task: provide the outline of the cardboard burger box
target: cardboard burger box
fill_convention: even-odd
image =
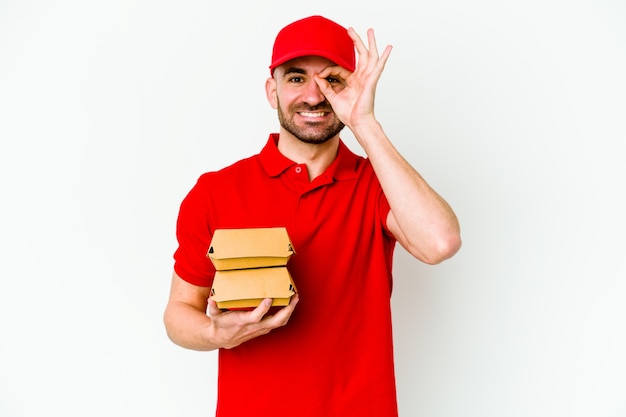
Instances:
[[[220,229],[215,230],[207,255],[215,266],[216,272],[211,292],[212,297],[220,309],[250,309],[259,305],[264,298],[273,298],[273,306],[287,306],[297,289],[286,266],[290,257],[295,253],[286,229],[282,227],[268,228]]]

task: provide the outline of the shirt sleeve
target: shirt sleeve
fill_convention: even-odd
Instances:
[[[378,203],[378,211],[382,222],[383,228],[388,235],[393,236],[389,229],[387,223],[388,216],[391,210],[389,203],[381,189],[379,198]]]
[[[215,270],[211,261],[206,255],[212,238],[208,211],[210,195],[209,188],[210,178],[209,174],[203,174],[183,200],[180,206],[176,226],[176,234],[178,246],[174,254],[174,270],[182,279],[194,285],[208,287],[212,285]]]

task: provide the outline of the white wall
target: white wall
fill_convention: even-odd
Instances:
[[[215,398],[215,353],[188,352],[166,340],[160,317],[167,297],[175,241],[174,226],[178,205],[199,174],[258,151],[277,123],[263,90],[273,37],[282,24],[318,12],[363,32],[369,25],[376,29],[380,45],[395,45],[378,90],[377,114],[399,149],[455,208],[462,224],[464,245],[458,256],[439,266],[424,266],[397,250],[394,307],[400,411],[404,417],[626,416],[626,295],[623,143],[626,137],[626,5],[620,1],[579,0],[386,2],[369,6],[361,1],[309,3],[176,1],[118,0],[104,2],[58,1],[0,1],[0,179],[2,203],[0,229],[0,416],[59,416],[212,415]]]

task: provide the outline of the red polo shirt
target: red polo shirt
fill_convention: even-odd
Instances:
[[[390,209],[369,161],[354,154],[341,142],[336,159],[322,175],[309,182],[306,166],[297,164],[283,156],[277,149],[278,135],[272,134],[260,154],[247,158],[221,170],[203,174],[181,204],[177,225],[178,248],[175,253],[175,270],[180,277],[195,285],[210,287],[215,270],[206,255],[214,229],[222,228],[265,227],[286,226],[296,253],[289,259],[288,268],[298,289],[300,300],[288,324],[265,335],[229,350],[221,349],[219,353],[219,367],[217,417],[269,416],[330,417],[397,417],[391,321],[392,256],[396,241],[386,228],[385,221]]]

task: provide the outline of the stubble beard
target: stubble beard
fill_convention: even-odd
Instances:
[[[278,117],[281,127],[290,133],[299,140],[305,143],[312,144],[321,144],[327,142],[338,134],[345,126],[339,119],[334,116],[333,122],[322,129],[318,125],[316,129],[311,129],[320,123],[312,122],[306,124],[311,127],[300,127],[296,125],[292,117],[287,117],[278,102]],[[316,108],[310,108],[305,111],[317,111]],[[290,113],[295,114],[296,110],[292,109]]]

